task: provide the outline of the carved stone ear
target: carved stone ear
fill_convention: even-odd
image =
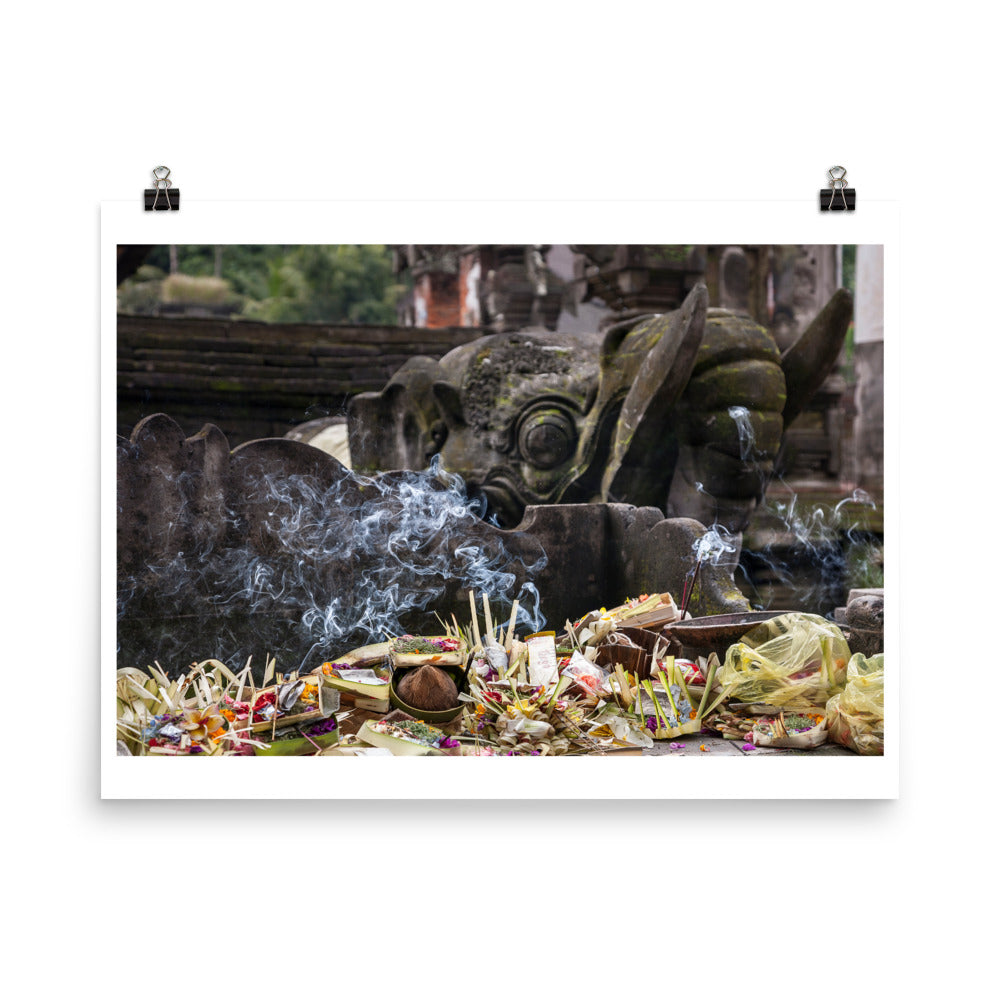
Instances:
[[[432,391],[442,417],[449,430],[463,427],[465,423],[459,389],[449,382],[443,381],[437,381],[433,383]]]
[[[780,364],[785,374],[787,396],[783,414],[785,428],[789,426],[835,367],[853,315],[853,300],[849,291],[842,288],[837,290],[800,338],[783,353]]]
[[[601,349],[602,365],[613,361],[627,336],[640,325],[648,320],[655,318],[655,314],[650,313],[637,316],[617,322],[606,329],[603,336]]]
[[[704,335],[708,296],[705,284],[697,284],[686,297],[680,309],[650,321],[663,329],[658,340],[646,356],[622,406],[612,444],[611,455],[602,480],[601,493],[603,498],[637,495],[648,475],[649,456],[656,453],[666,432],[670,413],[689,381]]]

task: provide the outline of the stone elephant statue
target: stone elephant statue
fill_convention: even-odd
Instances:
[[[579,334],[527,331],[488,335],[452,350],[439,361],[420,356],[407,362],[380,392],[359,394],[348,405],[348,432],[353,466],[360,471],[427,468],[433,456],[464,479],[471,496],[481,496],[485,515],[501,527],[516,527],[529,504],[607,502],[659,507],[668,517],[687,517],[737,533],[746,527],[770,480],[784,431],[835,366],[852,316],[851,294],[839,289],[796,343],[781,354],[770,333],[747,316],[708,307],[707,287],[698,284],[676,311],[622,321],[602,333]]]

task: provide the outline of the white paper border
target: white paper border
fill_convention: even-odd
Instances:
[[[239,202],[183,200],[180,212],[144,213],[139,194],[134,201],[103,202],[101,208],[101,703],[100,753],[102,798],[281,799],[425,799],[898,798],[900,601],[899,554],[899,210],[896,202],[860,202],[854,213],[820,213],[816,199],[757,202],[671,201],[289,201]],[[690,757],[598,758],[248,758],[196,759],[118,757],[115,752],[114,698],[116,549],[115,545],[116,325],[116,244],[189,244],[416,243],[465,244],[477,243],[882,244],[885,248],[885,437],[886,734],[885,757]]]

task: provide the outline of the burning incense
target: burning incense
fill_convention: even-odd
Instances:
[[[457,683],[457,693],[460,694],[468,685],[468,677],[473,661],[473,655],[472,651],[467,651],[466,656],[465,667],[460,679]]]
[[[695,563],[693,569],[689,571],[685,579],[682,601],[679,611],[679,618],[682,622],[687,611],[688,605],[692,596],[697,578],[703,559],[700,555]]]

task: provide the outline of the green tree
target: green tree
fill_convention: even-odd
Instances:
[[[177,271],[182,274],[195,277],[218,276],[228,281],[232,290],[236,295],[254,299],[262,299],[268,295],[268,266],[270,262],[281,258],[289,248],[278,245],[225,245],[180,245],[176,246]],[[155,246],[147,257],[146,263],[161,270],[164,274],[171,273],[169,246]]]
[[[394,280],[390,251],[383,245],[305,245],[293,248],[283,256],[268,260],[267,295],[261,299],[247,302],[243,315],[271,322],[339,322],[363,324],[390,324],[396,322],[396,304],[400,290]]]
[[[404,288],[395,282],[390,249],[382,245],[224,245],[157,246],[151,250],[141,274],[125,283],[119,291],[120,306],[124,311],[155,312],[161,296],[162,279],[153,284],[151,278],[175,273],[188,277],[222,279],[227,283],[237,308],[246,317],[269,322],[313,322],[367,324],[395,324],[396,304]]]
[[[856,257],[857,245],[844,245],[842,258],[843,266],[843,286],[854,293],[855,289]]]

